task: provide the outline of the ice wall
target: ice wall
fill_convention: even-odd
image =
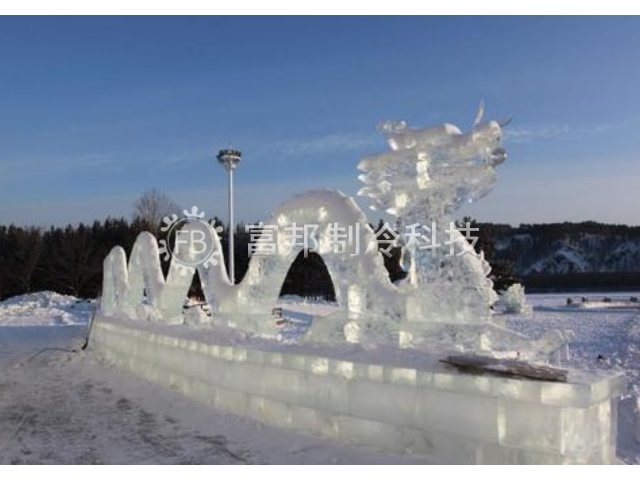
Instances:
[[[621,374],[571,374],[569,384],[463,374],[448,369],[437,361],[419,368],[361,360],[357,362],[312,354],[303,355],[285,350],[262,350],[250,345],[217,344],[180,336],[186,329],[172,328],[171,333],[155,324],[114,321],[98,316],[94,325],[90,347],[118,365],[148,380],[165,386],[213,407],[283,428],[300,431],[370,448],[424,457],[427,462],[450,464],[535,464],[616,463],[617,398],[625,387]]]

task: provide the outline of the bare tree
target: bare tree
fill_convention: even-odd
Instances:
[[[133,214],[133,220],[142,224],[147,229],[156,235],[163,218],[172,214],[179,214],[180,210],[179,206],[169,197],[164,193],[154,188],[154,189],[147,191],[134,203]]]

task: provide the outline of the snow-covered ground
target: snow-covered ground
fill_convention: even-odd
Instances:
[[[126,374],[105,363],[88,351],[79,350],[86,334],[86,324],[93,310],[93,304],[78,302],[73,298],[42,292],[0,302],[0,463],[414,463],[420,459],[383,454],[337,444],[330,441],[260,425],[252,421],[221,413],[194,403],[175,392],[158,387]],[[626,373],[630,387],[620,403],[618,453],[621,462],[640,464],[640,418],[638,412],[638,398],[640,394],[640,307],[616,308],[606,304],[579,309],[565,304],[567,295],[528,295],[535,309],[532,318],[509,316],[508,325],[536,338],[551,329],[572,330],[570,365],[583,369],[618,369]],[[330,314],[336,307],[324,302],[306,302],[287,297],[280,302],[282,309],[302,319]],[[611,295],[621,299],[629,295]],[[63,350],[41,350],[58,347]]]
[[[419,459],[380,453],[339,444],[323,439],[262,425],[254,421],[219,412],[193,402],[174,391],[162,388],[121,372],[93,355],[90,350],[80,350],[86,334],[86,322],[90,317],[90,309],[75,317],[75,325],[60,327],[46,321],[43,303],[26,296],[29,306],[20,307],[17,299],[1,302],[8,306],[0,316],[0,464],[310,464],[358,464],[419,463]],[[59,302],[52,301],[50,314],[57,317],[61,309]],[[34,317],[41,318],[40,326],[34,326]],[[55,299],[57,295],[43,294],[39,296]],[[20,329],[18,318],[22,318],[25,326]],[[12,326],[2,326],[8,318]]]

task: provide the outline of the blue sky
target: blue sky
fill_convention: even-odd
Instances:
[[[130,214],[133,201],[146,189],[160,188],[183,206],[197,205],[209,214],[226,218],[225,173],[214,161],[213,153],[230,142],[243,150],[244,159],[236,178],[238,218],[249,222],[265,219],[278,203],[299,192],[320,187],[338,188],[354,196],[359,187],[355,166],[361,157],[387,149],[375,128],[380,121],[405,119],[415,127],[450,121],[465,130],[471,126],[480,99],[486,101],[488,117],[502,119],[514,114],[505,142],[510,158],[501,166],[499,183],[491,194],[463,212],[481,220],[513,223],[592,220],[640,225],[640,20],[635,18],[423,17],[396,18],[374,17],[227,17],[0,17],[0,223],[40,224],[76,222]],[[369,204],[365,198],[356,200],[364,208]]]

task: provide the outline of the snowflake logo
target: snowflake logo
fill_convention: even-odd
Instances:
[[[218,234],[222,232],[223,228],[205,220],[205,213],[200,211],[197,206],[192,206],[191,211],[183,210],[184,217],[180,218],[175,214],[164,217],[161,231],[167,234],[167,239],[159,240],[159,251],[164,261],[174,260],[171,266],[178,269],[183,276],[194,274],[197,267],[201,265],[208,268],[219,264],[218,258],[222,256]]]

